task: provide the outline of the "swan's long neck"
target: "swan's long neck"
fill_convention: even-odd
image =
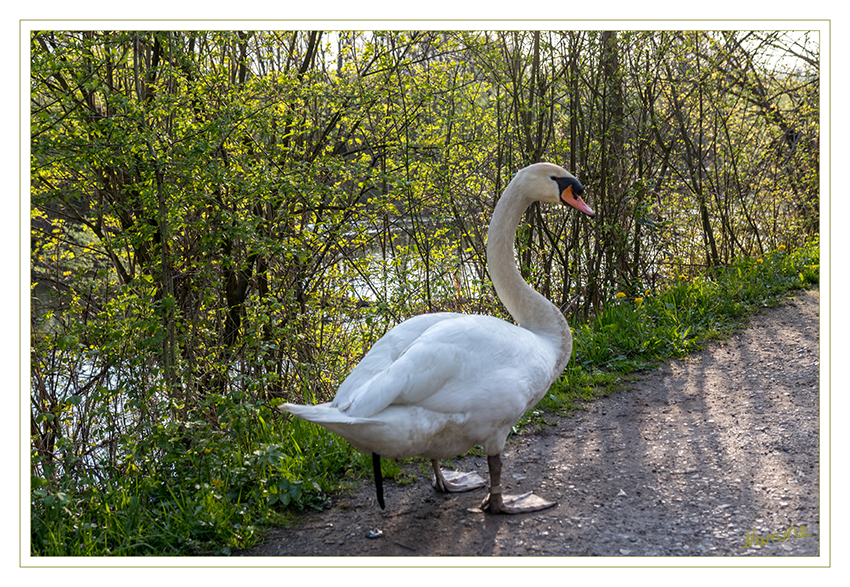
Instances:
[[[527,284],[517,269],[514,250],[514,243],[518,226],[523,214],[532,201],[523,196],[522,189],[515,182],[506,189],[496,207],[489,227],[487,245],[487,263],[489,272],[498,296],[509,312],[520,326],[537,334],[551,344],[558,354],[557,367],[558,374],[563,369],[571,354],[572,340],[568,323],[558,308]]]

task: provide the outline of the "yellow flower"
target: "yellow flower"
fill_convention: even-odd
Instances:
[[[786,249],[785,245],[781,244],[777,247],[779,251],[782,251]]]
[[[686,276],[684,275],[679,275],[679,278],[682,279],[686,279]]]
[[[625,298],[626,296],[626,294],[622,292],[618,292],[616,295],[617,298]]]
[[[758,258],[760,259],[757,259],[758,264],[759,263],[763,263],[763,259],[762,258]]]
[[[642,297],[636,297],[634,301],[639,304],[640,303],[644,300],[643,299]]]

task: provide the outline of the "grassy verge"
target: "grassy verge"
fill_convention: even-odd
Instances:
[[[563,375],[537,407],[537,411],[566,412],[579,408],[586,402],[621,388],[623,382],[636,373],[655,366],[662,360],[683,356],[700,349],[708,342],[724,338],[744,325],[747,317],[766,307],[778,305],[793,290],[807,287],[819,281],[819,242],[814,241],[789,253],[782,247],[763,258],[749,259],[690,278],[681,275],[667,290],[629,299],[623,293],[599,315],[586,324],[575,326],[573,358]]]
[[[262,401],[248,401],[238,396],[208,396],[192,421],[158,426],[143,438],[122,438],[123,456],[99,479],[80,479],[61,474],[74,463],[53,463],[45,467],[45,475],[32,477],[32,554],[37,556],[172,555],[227,554],[234,549],[252,547],[270,525],[285,524],[294,511],[325,506],[328,494],[343,489],[348,482],[371,471],[371,460],[319,426],[286,418]],[[741,327],[746,317],[763,307],[775,305],[791,290],[819,282],[818,241],[792,251],[779,250],[761,259],[748,260],[692,278],[682,277],[664,291],[633,298],[621,296],[590,322],[574,326],[574,359],[538,407],[523,418],[520,427],[541,419],[544,412],[566,413],[620,387],[626,378],[667,358],[683,356]],[[384,461],[384,475],[405,481],[401,468],[391,461]],[[45,457],[33,454],[34,461]]]

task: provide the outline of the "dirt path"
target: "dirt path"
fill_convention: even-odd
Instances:
[[[375,505],[373,485],[365,480],[353,493],[336,498],[331,509],[306,514],[299,528],[274,530],[263,544],[242,555],[255,556],[683,556],[817,556],[819,549],[819,322],[819,290],[797,292],[786,304],[753,317],[747,330],[684,360],[666,363],[626,391],[592,403],[589,410],[567,418],[546,418],[556,425],[512,439],[503,455],[505,492],[531,491],[560,503],[547,511],[517,516],[495,516],[475,511],[486,490],[443,496],[432,489],[422,467],[410,467],[418,482],[406,485],[385,483],[386,511]],[[466,457],[453,463],[462,470],[476,469],[486,478],[486,457]],[[369,538],[372,530],[380,530],[380,537]]]

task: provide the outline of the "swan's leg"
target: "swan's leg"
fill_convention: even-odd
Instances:
[[[382,510],[385,509],[385,504],[383,496],[383,481],[380,460],[380,456],[374,452],[372,453],[373,461],[373,469],[377,500]]]
[[[555,506],[557,502],[549,502],[537,496],[530,492],[518,495],[503,495],[501,485],[501,459],[499,454],[488,456],[488,465],[491,481],[488,495],[481,505],[481,509],[496,514],[514,514],[538,511]]]
[[[448,489],[446,486],[446,481],[444,476],[440,468],[438,459],[432,459],[431,461],[434,474],[434,479],[432,479],[432,485],[439,491],[443,493],[449,493]]]
[[[432,459],[431,461],[434,472],[434,477],[431,484],[439,491],[445,493],[453,493],[470,491],[476,489],[486,486],[486,481],[474,472],[467,472],[441,471],[438,459]]]

